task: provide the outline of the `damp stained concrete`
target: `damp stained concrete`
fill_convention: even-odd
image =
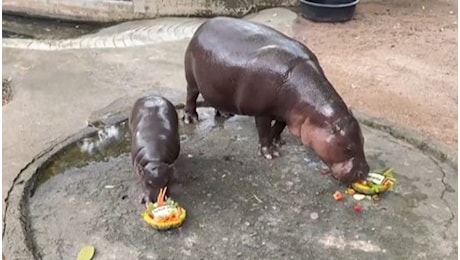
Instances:
[[[286,131],[282,134],[288,144],[282,147],[282,157],[271,161],[263,159],[257,155],[257,135],[252,118],[237,116],[225,121],[215,121],[212,109],[202,108],[198,110],[202,120],[198,125],[180,125],[182,151],[176,166],[175,184],[171,188],[173,197],[187,209],[188,217],[181,228],[165,232],[158,232],[141,221],[140,186],[131,169],[128,151],[129,139],[125,123],[117,127],[116,136],[95,150],[88,149],[88,141],[80,140],[73,149],[60,153],[40,174],[49,175],[35,190],[26,207],[29,211],[26,221],[30,224],[27,234],[36,253],[46,259],[72,259],[83,245],[92,244],[97,249],[95,259],[430,259],[457,259],[457,211],[456,196],[457,175],[455,170],[411,146],[380,131],[363,126],[368,159],[372,169],[390,165],[395,169],[397,182],[393,190],[383,194],[379,202],[367,200],[359,202],[364,208],[359,214],[351,209],[356,202],[349,196],[338,202],[332,198],[332,192],[346,188],[330,176],[319,174],[322,164],[312,151],[304,147]],[[14,252],[16,242],[12,236],[3,243],[5,252]],[[95,161],[83,161],[84,157],[99,158]]]

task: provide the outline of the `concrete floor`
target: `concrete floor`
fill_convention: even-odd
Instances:
[[[363,127],[368,162],[373,169],[391,165],[396,172],[397,183],[393,190],[383,195],[378,203],[368,200],[359,202],[364,208],[359,214],[351,209],[357,202],[350,196],[339,202],[333,200],[332,193],[336,190],[344,191],[346,187],[327,175],[319,174],[323,165],[311,150],[302,146],[299,141],[286,132],[283,136],[287,143],[281,150],[283,157],[270,161],[257,156],[257,137],[253,119],[248,117],[234,117],[224,122],[214,120],[214,109],[199,109],[201,123],[190,126],[181,124],[180,131],[183,140],[181,154],[176,164],[175,182],[170,188],[172,197],[189,210],[187,220],[181,228],[164,233],[158,233],[141,221],[140,216],[143,207],[139,204],[141,190],[130,166],[129,141],[126,125],[119,125],[116,137],[106,141],[89,163],[83,163],[87,150],[79,143],[54,157],[52,164],[40,170],[39,175],[21,176],[21,182],[28,183],[28,177],[56,175],[39,186],[27,200],[29,212],[21,211],[29,224],[25,235],[13,228],[19,220],[12,215],[7,215],[6,237],[3,242],[6,253],[20,258],[23,241],[27,239],[30,248],[45,259],[68,259],[77,254],[80,247],[86,244],[93,244],[97,251],[97,259],[210,259],[285,259],[424,259],[431,258],[456,259],[457,212],[455,185],[458,178],[454,169],[417,149],[379,130]],[[17,185],[10,196],[8,212],[14,212],[22,197],[17,195],[24,185]],[[171,93],[166,91],[164,95],[170,99]]]

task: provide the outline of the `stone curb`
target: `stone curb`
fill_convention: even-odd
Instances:
[[[198,27],[207,19],[203,18],[190,18],[186,20],[178,17],[169,17],[144,22],[142,25],[136,25],[136,22],[128,22],[123,25],[129,25],[122,31],[114,31],[113,28],[118,26],[112,26],[101,30],[95,33],[84,35],[76,38],[66,39],[51,39],[47,40],[35,39],[25,39],[11,38],[3,39],[2,44],[2,48],[8,48],[47,51],[79,50],[92,49],[103,49],[126,48],[136,47],[159,44],[160,43],[190,39],[193,35]],[[256,15],[249,15],[242,18],[245,19],[265,24],[278,30],[283,31],[286,35],[291,35],[292,23],[296,18],[297,14],[285,8],[271,8],[260,12]],[[281,14],[291,22],[278,24],[277,22],[272,22],[265,20],[260,20],[260,17],[269,16],[273,14]]]
[[[28,222],[28,200],[35,188],[37,177],[37,171],[41,168],[46,166],[47,161],[51,160],[64,149],[75,144],[79,140],[97,135],[97,131],[101,129],[96,126],[112,125],[127,120],[127,116],[131,105],[130,101],[134,101],[141,96],[151,94],[162,95],[169,99],[175,104],[181,106],[180,101],[184,93],[164,88],[157,88],[125,98],[121,98],[115,101],[106,108],[96,111],[91,117],[87,126],[74,134],[66,138],[55,140],[51,146],[40,153],[31,160],[25,167],[20,170],[8,192],[4,201],[6,204],[3,214],[3,224],[2,228],[3,244],[3,250],[8,253],[8,260],[11,254],[16,259],[42,259],[35,250],[34,239],[28,232],[30,225]],[[114,109],[109,113],[108,109]],[[7,241],[5,237],[9,238]]]
[[[5,203],[7,203],[3,217],[3,237],[7,236],[10,240],[3,239],[3,247],[7,251],[9,255],[14,255],[16,259],[42,259],[35,249],[34,238],[28,232],[30,225],[28,222],[28,199],[35,189],[36,181],[38,176],[36,174],[39,169],[46,166],[46,162],[52,159],[64,149],[74,144],[83,138],[96,135],[99,129],[95,126],[113,125],[127,120],[130,109],[129,103],[146,93],[143,93],[135,96],[128,97],[129,102],[122,101],[127,98],[122,98],[113,102],[108,109],[103,109],[94,113],[89,120],[89,125],[75,134],[63,139],[54,141],[54,144],[39,154],[19,172],[18,176],[14,179],[13,184],[8,193]],[[378,119],[358,112],[354,112],[359,121],[365,125],[383,132],[387,132],[395,138],[405,141],[420,150],[435,157],[439,160],[446,163],[453,168],[457,168],[457,161],[454,157],[457,153],[450,150],[442,145],[429,141],[426,137],[402,127],[395,126],[384,119]],[[157,89],[149,92],[149,94],[163,94],[175,104],[178,109],[184,106],[179,100],[185,96],[178,91],[171,91],[168,95]]]
[[[196,29],[199,27],[204,20],[200,19],[194,19],[190,21],[183,21],[179,22],[174,20],[168,21],[161,20],[149,26],[143,26],[138,28],[134,28],[123,32],[107,35],[97,35],[91,34],[73,39],[47,40],[27,39],[17,39],[13,38],[7,39],[3,39],[2,48],[10,48],[34,50],[47,51],[74,50],[81,49],[104,49],[123,48],[138,47],[148,45],[152,45],[165,42],[176,41],[191,38]]]
[[[102,1],[82,0],[77,1],[67,0],[7,0],[2,2],[3,11],[10,13],[39,17],[44,17],[71,21],[94,22],[118,22],[142,19],[153,19],[161,17],[173,16],[180,17],[201,17],[224,16],[241,17],[259,10],[276,7],[291,7],[298,4],[296,0],[220,0],[216,1],[202,0],[165,0],[161,1],[151,0],[140,0],[122,1],[106,0]]]
[[[446,163],[451,167],[458,170],[458,152],[450,148],[443,144],[436,142],[422,134],[391,122],[385,119],[374,117],[358,112],[353,112],[357,119],[363,124],[369,127],[388,133],[396,139],[402,140],[423,152],[430,154],[441,162]]]

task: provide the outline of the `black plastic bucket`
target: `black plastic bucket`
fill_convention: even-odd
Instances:
[[[355,10],[357,3],[358,5],[359,0],[300,0],[300,4],[302,16],[310,20],[317,22],[344,22],[349,21],[353,17]]]

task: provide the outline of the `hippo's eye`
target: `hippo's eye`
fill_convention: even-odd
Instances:
[[[151,185],[153,184],[152,180],[148,180],[147,182],[150,186]]]
[[[347,153],[351,153],[352,151],[352,147],[351,146],[347,146],[345,149],[345,150]]]

